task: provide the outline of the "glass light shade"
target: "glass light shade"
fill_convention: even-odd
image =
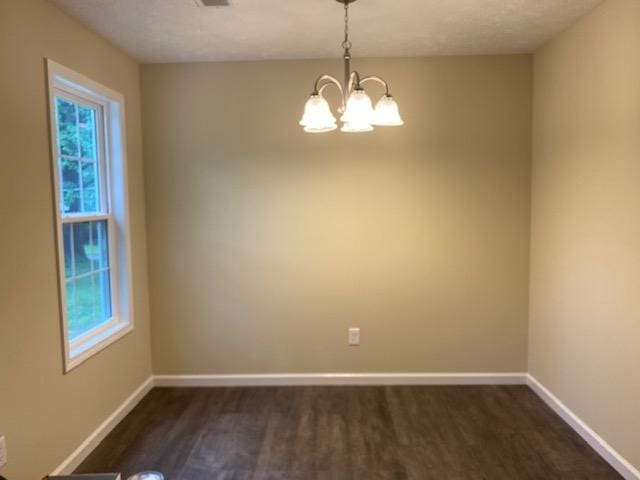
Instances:
[[[325,127],[320,127],[306,126],[304,127],[304,131],[308,133],[325,133],[333,131],[337,129],[337,124],[333,123],[335,124]]]
[[[374,115],[374,111],[370,97],[361,89],[357,89],[352,92],[348,98],[344,114],[342,115],[341,120],[346,124],[352,124],[362,128],[366,126],[371,126]],[[356,130],[359,131],[368,131],[366,130]],[[347,130],[351,132],[355,130]]]
[[[372,123],[377,126],[402,126],[404,123],[399,113],[398,105],[391,95],[384,95],[378,102],[375,107],[374,116]]]
[[[347,133],[368,132],[374,130],[374,127],[369,123],[361,123],[345,122],[341,128],[341,131]]]
[[[327,132],[337,129],[336,119],[331,112],[328,102],[321,95],[312,95],[306,102],[303,116],[299,124],[303,126],[305,131],[311,133],[320,133]]]

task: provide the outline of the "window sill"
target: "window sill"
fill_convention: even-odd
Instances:
[[[132,323],[119,322],[95,336],[70,350],[65,363],[65,373],[69,372],[79,365],[129,333],[134,330]]]

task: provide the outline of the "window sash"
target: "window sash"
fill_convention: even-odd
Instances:
[[[72,351],[77,350],[82,343],[88,341],[107,328],[119,322],[118,298],[117,263],[116,234],[117,223],[111,214],[98,214],[94,215],[82,215],[62,217],[59,222],[60,226],[95,222],[106,221],[108,258],[107,267],[78,274],[74,273],[68,277],[64,273],[66,256],[63,247],[60,269],[61,267],[61,300],[64,312],[63,319],[65,324],[66,336]],[[67,304],[67,283],[71,281],[75,282],[80,279],[86,278],[105,271],[109,271],[109,277],[111,317],[105,321],[100,323],[77,337],[72,339],[69,334],[69,320],[68,316],[69,308]],[[71,257],[76,257],[73,252]],[[75,258],[71,260],[75,263]]]
[[[108,267],[65,278],[64,251],[61,239],[59,268],[60,272],[60,291],[64,337],[68,349],[66,371],[68,371],[84,360],[85,355],[101,343],[109,340],[115,341],[134,327],[131,320],[124,322],[120,316],[119,303],[117,250],[116,245],[116,222],[113,215],[98,214],[94,215],[83,215],[72,217],[60,218],[58,225],[61,233],[64,224],[72,225],[89,222],[107,220],[107,240],[109,252]],[[69,333],[69,326],[66,285],[68,281],[84,278],[102,271],[110,271],[110,288],[111,316],[108,320],[97,325],[75,338],[71,339]]]
[[[76,351],[82,348],[82,346],[90,342],[94,339],[101,336],[104,333],[112,329],[118,325],[118,318],[111,317],[110,319],[94,327],[86,332],[82,335],[68,342],[72,350]]]
[[[90,222],[95,221],[108,220],[113,219],[113,215],[108,213],[98,213],[94,214],[68,214],[60,217],[60,222],[63,224],[69,224]]]
[[[62,193],[62,183],[61,158],[81,163],[97,163],[98,187],[99,191],[97,212],[93,213],[65,213],[59,197],[57,207],[62,218],[84,215],[86,216],[110,213],[110,195],[109,168],[105,141],[107,133],[106,126],[107,106],[103,103],[91,100],[75,93],[67,86],[56,85],[53,90],[54,116],[55,123],[52,127],[54,134],[54,144],[58,173],[58,179],[55,184],[60,198]],[[96,111],[96,160],[84,157],[62,154],[59,147],[57,106],[56,101],[57,97]],[[80,170],[79,177],[79,187],[82,193],[83,184]],[[81,205],[83,200],[81,195]],[[80,143],[78,138],[78,147]]]

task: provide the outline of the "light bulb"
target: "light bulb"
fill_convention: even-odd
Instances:
[[[372,123],[377,126],[400,126],[404,124],[402,118],[400,117],[398,105],[391,95],[384,95],[378,102],[375,107],[374,116]]]
[[[343,128],[343,131],[371,131],[371,124],[374,116],[374,112],[371,100],[367,94],[361,89],[355,89],[350,95],[347,101],[345,111],[341,118],[344,123],[349,125],[348,129]]]
[[[299,124],[304,127],[304,130],[309,133],[322,133],[331,131],[337,129],[336,119],[330,110],[328,102],[319,94],[312,94],[306,103],[303,116]]]

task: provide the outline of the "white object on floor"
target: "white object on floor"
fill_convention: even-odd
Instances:
[[[6,441],[4,436],[0,436],[0,468],[1,468],[6,465],[7,461]]]
[[[134,475],[128,478],[128,480],[164,480],[164,477],[162,473],[153,471],[144,471],[146,472],[141,472]]]

